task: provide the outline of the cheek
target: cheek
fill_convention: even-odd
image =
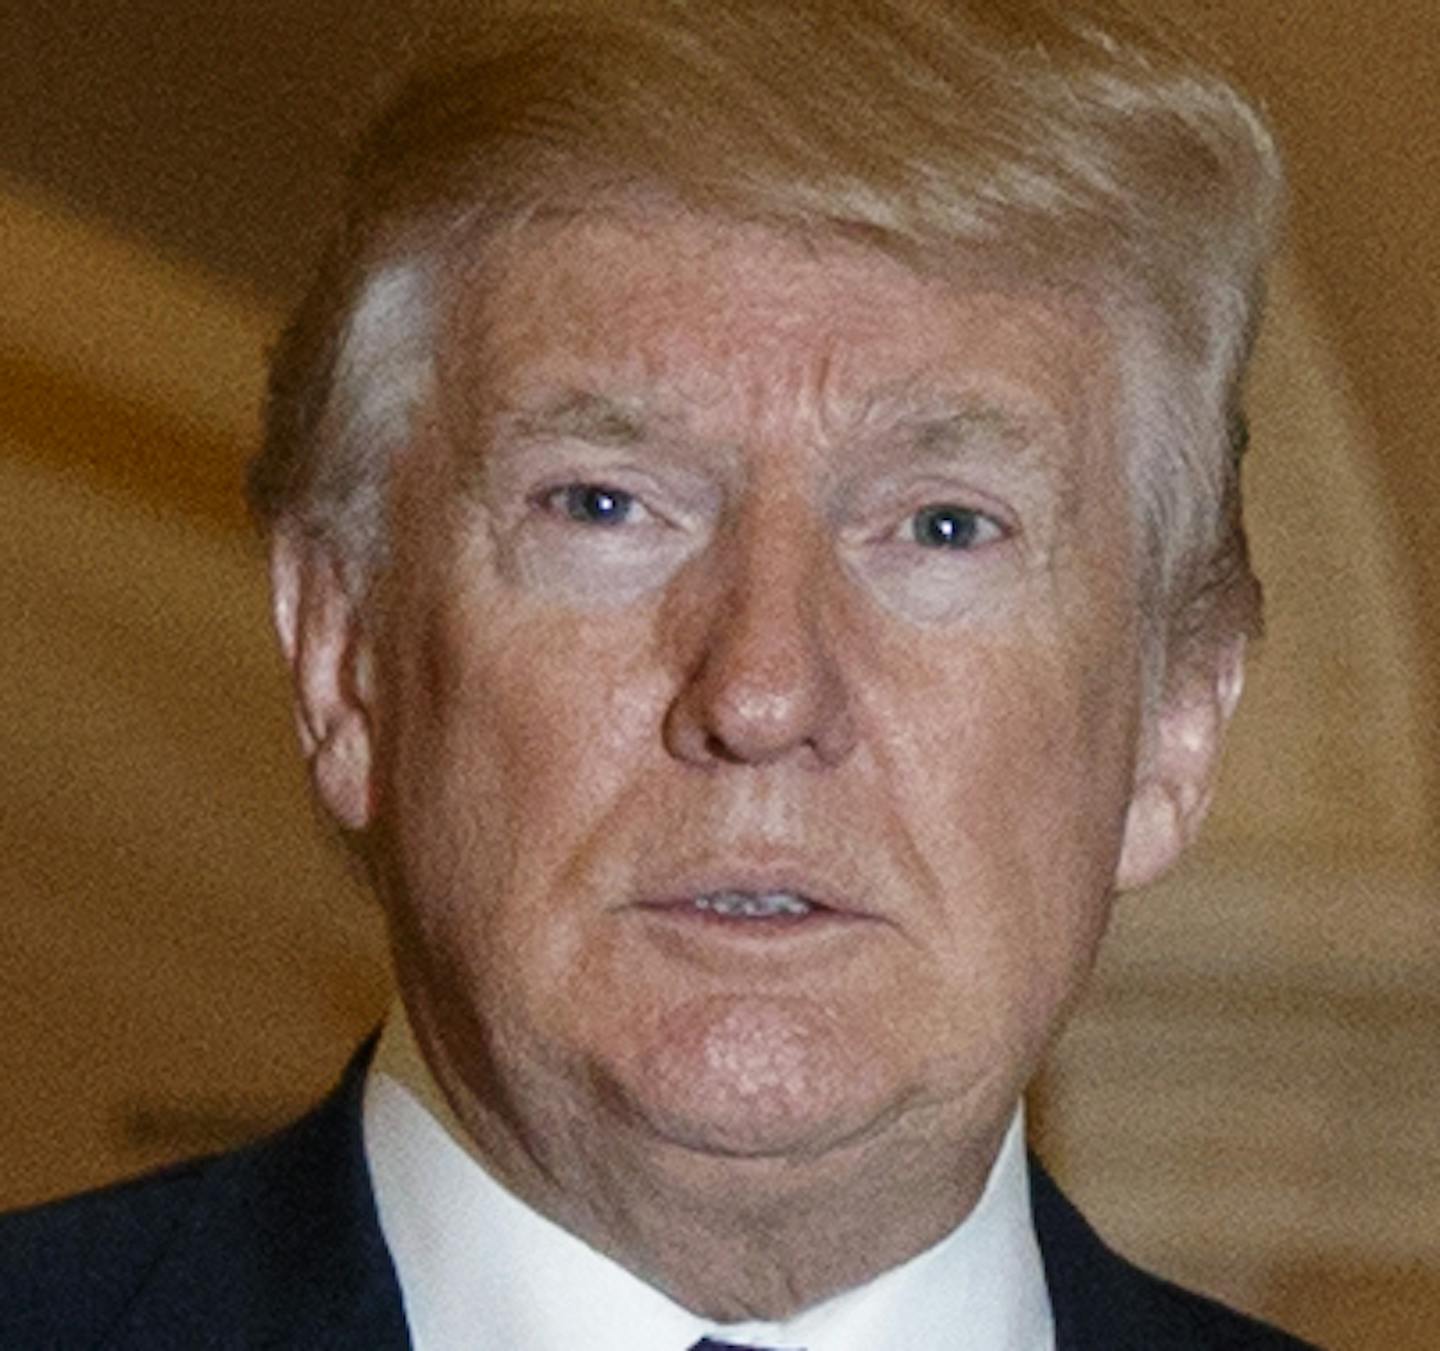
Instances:
[[[394,646],[384,780],[391,799],[383,814],[396,833],[414,902],[433,908],[440,896],[473,910],[478,897],[489,897],[495,923],[517,923],[545,908],[531,904],[536,896],[582,873],[587,855],[604,843],[606,822],[620,802],[633,795],[638,769],[659,722],[662,685],[647,657],[649,642],[618,619],[588,626],[548,620],[543,610],[517,622],[514,605],[463,603],[449,596],[444,605],[411,620]]]
[[[1125,678],[1113,683],[1092,659],[1093,673],[1078,681],[1072,660],[1056,658],[1054,647],[1027,646],[968,654],[938,667],[927,685],[926,718],[904,718],[903,729],[886,738],[890,756],[884,774],[893,791],[896,836],[908,838],[917,870],[928,876],[947,962],[974,979],[1043,979],[1051,970],[1065,976],[1072,961],[1085,959],[1104,922],[1130,790],[1133,729]]]

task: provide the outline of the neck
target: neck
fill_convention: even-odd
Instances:
[[[693,1312],[718,1322],[753,1320],[781,1321],[844,1290],[856,1287],[926,1250],[959,1224],[978,1202],[1000,1141],[977,1157],[956,1159],[954,1151],[900,1146],[892,1139],[807,1160],[696,1156],[693,1151],[647,1147],[584,1160],[572,1181],[557,1193],[525,1195],[527,1200]],[[568,1202],[576,1196],[588,1199],[581,1207]]]
[[[949,1134],[917,1108],[870,1137],[808,1156],[755,1157],[704,1152],[658,1138],[640,1123],[617,1116],[555,1122],[543,1151],[526,1143],[501,1112],[468,1089],[464,1077],[451,1071],[438,1044],[423,1058],[407,1024],[398,1018],[382,1043],[379,1066],[414,1092],[465,1151],[520,1199],[697,1315],[719,1322],[752,1320],[781,1321],[844,1290],[856,1287],[927,1249],[962,1222],[979,1201],[1004,1137],[1007,1119],[978,1142],[957,1148]]]

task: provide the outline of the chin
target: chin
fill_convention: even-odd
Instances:
[[[874,1131],[895,1115],[903,1096],[893,1064],[853,1032],[839,1026],[833,1012],[800,999],[711,999],[698,1000],[670,1013],[659,1025],[657,1037],[607,1078],[629,1115],[666,1143],[699,1153],[750,1158],[817,1154],[845,1146]]]

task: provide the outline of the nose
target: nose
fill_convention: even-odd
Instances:
[[[670,754],[685,762],[706,767],[721,764],[763,766],[795,757],[814,766],[833,767],[848,757],[855,744],[855,729],[840,657],[824,621],[823,590],[835,581],[827,571],[823,548],[806,545],[794,532],[752,531],[749,539],[736,542],[726,584],[710,597],[685,676],[666,714],[665,737]]]

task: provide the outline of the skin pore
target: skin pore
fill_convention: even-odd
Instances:
[[[1213,694],[1142,723],[1135,533],[1114,417],[1117,385],[1098,318],[1074,302],[985,280],[926,277],[869,248],[657,210],[530,225],[470,270],[439,356],[437,389],[393,481],[391,559],[372,614],[356,613],[318,549],[281,541],[276,568],[281,635],[297,667],[302,723],[320,797],[343,826],[372,838],[403,997],[432,1071],[489,1169],[519,1196],[698,1312],[720,1319],[783,1316],[914,1255],[958,1223],[975,1203],[1023,1087],[1090,966],[1116,886],[1146,881],[1173,860],[1199,817],[1222,718]],[[785,912],[734,914],[739,899]]]

